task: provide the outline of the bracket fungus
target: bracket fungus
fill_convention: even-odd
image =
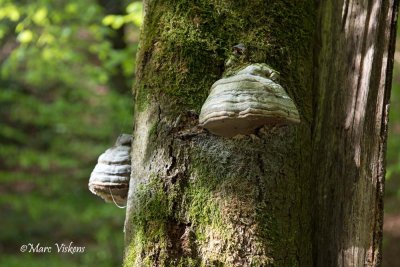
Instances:
[[[199,125],[216,135],[227,137],[232,137],[242,133],[244,135],[253,133],[259,128],[265,125],[283,125],[300,122],[299,113],[293,101],[287,94],[281,85],[277,83],[280,74],[265,64],[252,64],[241,70],[232,76],[220,79],[213,84],[209,95],[202,107],[199,119]]]
[[[121,134],[116,141],[115,145],[107,150],[99,156],[97,164],[91,174],[89,181],[89,189],[92,193],[97,195],[104,199],[107,202],[113,202],[118,205],[125,205],[126,203],[129,186],[129,182],[131,171],[131,163],[130,156],[132,136],[127,134]]]

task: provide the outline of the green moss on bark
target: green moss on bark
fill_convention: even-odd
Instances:
[[[179,106],[198,111],[207,96],[210,87],[222,74],[224,70],[224,63],[230,54],[233,44],[244,43],[247,48],[249,62],[266,62],[281,73],[284,83],[290,83],[286,87],[291,94],[302,75],[296,69],[299,65],[297,61],[302,60],[306,68],[310,61],[304,59],[298,51],[303,51],[311,47],[309,41],[312,34],[313,20],[313,7],[311,2],[296,3],[292,1],[203,1],[179,0],[181,1],[155,1],[146,17],[142,35],[137,73],[138,84],[135,86],[137,107],[144,107],[146,101],[153,101],[155,97],[164,96]]]
[[[133,229],[124,263],[128,266],[154,266],[155,261],[162,266],[278,266],[298,266],[301,255],[311,250],[300,248],[300,227],[291,223],[295,216],[301,222],[306,221],[299,199],[305,195],[303,187],[308,188],[298,176],[296,163],[302,160],[298,147],[291,146],[295,139],[309,138],[308,125],[295,132],[285,128],[266,136],[238,139],[224,139],[204,134],[190,141],[172,144],[173,132],[166,129],[177,116],[191,109],[198,113],[212,84],[224,74],[224,62],[230,56],[232,46],[242,42],[247,47],[247,62],[267,63],[281,73],[281,83],[297,104],[303,121],[307,122],[311,116],[311,77],[309,72],[312,64],[311,45],[313,22],[313,1],[294,2],[289,0],[255,1],[212,0],[204,1],[179,0],[175,1],[152,1],[145,19],[137,65],[136,110],[145,113],[149,106],[159,106],[161,119],[148,130],[152,140],[147,152],[148,158],[144,163],[150,166],[165,163],[149,162],[161,151],[174,159],[173,170],[179,167],[186,170],[175,177],[178,181],[174,182],[156,172],[141,187],[135,197],[137,210],[132,213],[129,227]],[[170,243],[175,240],[181,245],[183,232],[187,230],[193,231],[194,245],[187,251]],[[242,265],[234,261],[241,258],[246,260]],[[250,249],[249,255],[238,248]],[[167,229],[171,225],[177,225],[176,229]],[[279,165],[282,160],[286,164]]]
[[[152,263],[156,261],[163,266],[169,266],[166,261],[170,258],[167,253],[168,249],[168,237],[165,235],[166,231],[166,225],[173,217],[173,205],[175,196],[173,189],[166,191],[161,179],[157,177],[151,177],[149,183],[140,185],[137,191],[136,198],[136,207],[135,214],[132,221],[135,226],[135,230],[128,249],[129,253],[125,259],[124,266],[153,266]],[[146,255],[143,257],[138,255]]]

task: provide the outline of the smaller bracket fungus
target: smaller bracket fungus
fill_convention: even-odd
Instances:
[[[131,163],[130,156],[132,136],[127,134],[121,134],[116,141],[115,145],[107,150],[99,156],[97,164],[91,174],[89,181],[89,189],[92,193],[97,195],[104,199],[107,202],[113,202],[119,205],[125,205],[126,203],[129,186],[129,182],[131,171]]]
[[[279,74],[266,64],[252,64],[239,71],[234,75],[229,77],[220,79],[213,84],[209,95],[202,107],[199,119],[199,125],[216,135],[227,137],[232,137],[240,134],[244,135],[254,133],[255,130],[265,125],[283,125],[300,122],[299,113],[293,101],[287,94],[281,85],[278,84]]]

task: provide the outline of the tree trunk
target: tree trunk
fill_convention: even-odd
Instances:
[[[246,1],[182,0],[175,2],[153,0],[147,3],[136,74],[135,97],[134,141],[132,145],[132,170],[125,227],[126,246],[124,266],[363,266],[368,259],[374,267],[378,262],[382,205],[383,162],[388,94],[392,54],[388,50],[395,16],[393,4],[368,3],[364,5],[351,2],[341,4],[324,1],[315,6],[314,1]],[[245,63],[267,63],[281,74],[280,82],[299,110],[301,123],[293,126],[265,127],[255,134],[230,138],[217,137],[198,127],[198,115],[212,84],[221,77],[232,46],[242,42],[246,47]]]
[[[313,165],[318,209],[315,218],[314,256],[316,266],[380,266],[383,216],[383,191],[385,171],[386,130],[392,72],[395,34],[398,1],[338,1],[322,1],[319,9],[317,31],[315,67],[317,71],[314,82],[314,103],[315,109],[313,131]]]

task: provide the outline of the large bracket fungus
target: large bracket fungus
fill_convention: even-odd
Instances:
[[[108,149],[98,157],[98,162],[91,174],[89,181],[89,190],[102,198],[107,202],[113,202],[119,205],[125,205],[126,203],[129,186],[129,182],[131,171],[131,163],[130,156],[132,136],[127,134],[121,134],[118,138],[114,146]]]
[[[300,122],[299,113],[294,103],[282,87],[277,82],[279,74],[266,64],[252,64],[239,71],[234,75],[229,77],[220,79],[213,84],[209,95],[202,107],[199,119],[199,125],[216,135],[227,137],[232,137],[240,134],[244,135],[254,133],[255,130],[265,125],[282,125]]]

